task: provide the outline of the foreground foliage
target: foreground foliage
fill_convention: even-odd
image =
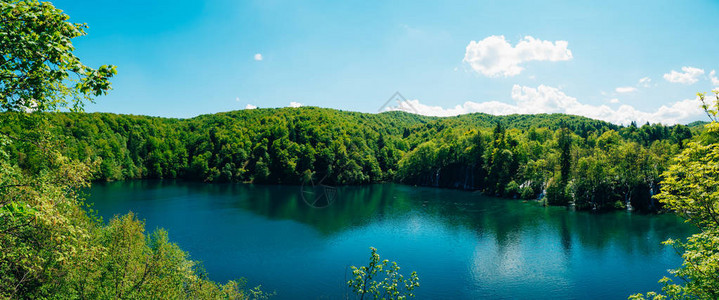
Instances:
[[[105,64],[96,69],[86,66],[73,54],[72,38],[84,36],[87,25],[67,22],[68,16],[48,2],[39,2],[35,0],[5,0],[0,2],[0,47],[2,51],[0,58],[0,109],[4,111],[49,110],[64,107],[80,109],[85,101],[92,101],[92,97],[104,94],[110,87],[109,78],[116,74],[115,66]]]
[[[419,286],[419,279],[416,272],[412,272],[407,280],[403,275],[399,273],[400,268],[395,261],[390,264],[388,260],[381,260],[379,255],[374,247],[370,247],[371,251],[370,260],[368,266],[363,266],[359,267],[351,266],[353,278],[346,283],[359,299],[364,299],[365,295],[378,299],[405,299],[409,297],[414,297],[413,290]]]
[[[245,290],[242,282],[233,281],[220,285],[208,280],[197,263],[189,259],[186,253],[169,241],[166,231],[158,230],[149,235],[145,234],[144,224],[131,214],[114,218],[106,225],[88,215],[76,190],[87,186],[91,167],[85,163],[67,158],[50,150],[40,150],[51,160],[52,166],[37,173],[32,173],[8,162],[4,147],[0,147],[0,222],[0,298],[53,298],[132,299],[183,298],[197,299],[226,298],[234,299],[259,298],[267,296],[258,289]],[[48,148],[54,144],[48,142],[37,147]]]
[[[87,212],[77,191],[88,186],[93,171],[98,168],[99,162],[86,158],[65,155],[61,136],[51,130],[44,111],[60,109],[81,110],[84,102],[110,90],[109,78],[116,73],[114,66],[105,66],[95,69],[85,66],[73,54],[71,39],[83,35],[85,25],[66,22],[69,17],[49,3],[13,0],[0,2],[0,112],[4,113],[0,121],[0,298],[45,299],[180,299],[235,299],[264,298],[268,295],[257,289],[246,290],[242,281],[233,281],[220,285],[208,280],[198,264],[190,260],[185,252],[169,241],[167,233],[163,229],[146,236],[143,223],[132,214],[114,218],[106,225]]]
[[[673,246],[678,252],[683,250],[682,257],[684,261],[681,267],[669,272],[677,279],[681,279],[679,283],[665,276],[660,282],[664,283],[663,294],[651,291],[645,295],[641,294],[632,295],[630,299],[719,299],[719,123],[716,122],[719,109],[719,94],[716,90],[713,103],[706,104],[705,95],[700,95],[705,108],[713,122],[706,125],[706,132],[702,141],[690,144],[674,161],[670,168],[665,172],[662,191],[657,197],[669,209],[680,215],[688,222],[696,225],[700,232],[689,237],[685,242],[678,240],[669,240],[664,243]]]

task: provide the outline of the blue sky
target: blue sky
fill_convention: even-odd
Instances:
[[[685,123],[703,119],[694,94],[719,86],[715,70],[719,70],[719,26],[714,25],[719,8],[719,1],[597,1],[590,5],[581,1],[450,1],[434,2],[412,1],[214,1],[60,0],[52,2],[71,16],[71,21],[89,24],[88,36],[75,40],[76,53],[87,65],[117,64],[119,73],[113,80],[114,91],[87,106],[86,110],[172,117],[186,117],[250,107],[285,107],[290,103],[375,113],[397,90],[408,99],[407,106],[396,102],[395,109],[410,107],[422,114],[449,115],[479,111],[499,114],[518,113],[561,112],[584,115],[617,123],[637,122]]]

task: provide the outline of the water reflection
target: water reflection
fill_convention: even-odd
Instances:
[[[347,265],[365,263],[367,246],[377,246],[383,255],[397,261],[406,269],[419,271],[423,282],[417,298],[597,298],[625,298],[628,293],[658,288],[656,282],[668,268],[679,266],[680,258],[660,244],[663,240],[688,236],[692,229],[671,215],[654,216],[622,212],[597,214],[570,211],[555,207],[542,207],[535,203],[485,197],[478,193],[390,184],[338,188],[334,204],[323,208],[311,207],[302,200],[300,186],[270,186],[235,184],[208,184],[166,181],[130,181],[95,185],[90,200],[104,218],[131,210],[147,220],[149,228],[160,226],[168,229],[171,237],[196,258],[204,261],[214,280],[232,279],[239,274],[253,274],[251,280],[278,290],[282,298],[295,299],[299,290],[308,298],[326,297],[337,298],[345,292],[342,286],[343,271]],[[607,289],[597,292],[597,283],[609,284]]]
[[[270,186],[239,184],[207,184],[170,181],[150,181],[146,180],[96,184],[93,193],[103,193],[98,187],[110,188],[111,197],[103,197],[103,206],[107,206],[107,200],[123,202],[127,200],[160,202],[164,199],[172,199],[183,196],[196,198],[199,194],[212,199],[209,203],[219,209],[235,208],[248,211],[273,220],[291,220],[311,226],[324,235],[331,235],[387,218],[400,218],[415,210],[421,212],[425,218],[438,219],[445,226],[454,230],[469,230],[480,236],[492,236],[502,253],[522,236],[537,236],[544,235],[551,231],[555,232],[565,254],[570,256],[573,243],[577,242],[586,248],[602,249],[614,244],[631,253],[651,254],[661,249],[657,245],[668,238],[684,237],[692,232],[690,227],[678,224],[677,218],[671,215],[656,216],[622,212],[613,212],[597,214],[585,212],[573,212],[557,207],[542,207],[532,202],[484,197],[480,193],[389,184],[381,184],[358,187],[339,187],[337,193],[337,200],[330,207],[318,208],[309,206],[300,198],[300,186]],[[143,190],[143,197],[138,198],[133,194],[138,190]]]

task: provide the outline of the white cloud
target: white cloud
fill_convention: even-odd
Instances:
[[[508,43],[504,36],[498,36],[492,35],[478,42],[472,40],[466,48],[465,56],[463,62],[468,63],[473,70],[489,77],[495,77],[502,76],[506,77],[518,75],[524,69],[520,64],[531,61],[566,61],[572,59],[572,53],[567,47],[569,42],[560,40],[553,42],[540,40],[527,36],[520,40],[515,47]]]
[[[245,107],[245,109],[255,109],[258,107],[256,106],[251,104],[247,104]]]
[[[710,73],[710,78],[713,86],[718,87],[719,87],[719,78],[716,77],[716,71],[714,70],[713,69]]]
[[[618,93],[628,93],[635,92],[637,89],[634,87],[626,86],[628,87],[618,87],[614,90]]]
[[[610,103],[615,104],[620,103],[620,100],[616,98],[613,98],[609,100]]]
[[[621,105],[618,109],[613,109],[606,105],[594,105],[582,104],[575,98],[567,95],[557,88],[541,85],[536,88],[514,85],[511,92],[511,98],[515,101],[514,105],[497,101],[477,102],[469,101],[451,108],[425,105],[416,100],[408,100],[406,105],[401,105],[397,108],[391,108],[387,110],[404,110],[430,116],[452,116],[469,113],[480,112],[497,115],[520,114],[553,113],[563,113],[584,116],[617,124],[628,124],[634,121],[640,124],[647,122],[654,123],[673,124],[692,121],[701,116],[703,112],[700,107],[700,102],[697,98],[684,100],[673,103],[668,106],[664,105],[653,112],[640,111],[629,105]],[[402,107],[412,107],[412,111],[404,109]],[[610,102],[615,103],[613,98]]]
[[[262,61],[263,59],[263,57],[261,53],[258,53],[254,55],[254,60],[257,61]]]
[[[650,87],[651,79],[652,78],[646,77],[639,79],[639,81],[637,85],[643,87]]]
[[[666,80],[673,83],[692,84],[698,82],[698,77],[704,74],[704,70],[692,67],[685,66],[680,69],[684,72],[682,73],[673,70],[669,73],[664,74],[663,77]]]
[[[289,107],[291,107],[295,108],[303,106],[303,104],[300,104],[302,103],[292,101],[291,103],[290,101]]]
[[[20,99],[19,103],[22,109],[27,113],[32,113],[38,110],[38,103],[35,99],[31,99],[27,101],[23,99]]]

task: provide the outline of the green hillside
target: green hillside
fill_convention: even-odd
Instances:
[[[422,185],[480,190],[495,196],[534,198],[545,192],[550,203],[563,205],[573,200],[582,208],[623,206],[629,201],[640,207],[651,208],[649,194],[658,187],[659,176],[670,158],[692,134],[686,126],[649,125],[621,127],[610,123],[572,115],[552,114],[496,116],[479,113],[450,117],[427,117],[398,111],[373,114],[312,107],[290,108],[242,110],[200,116],[188,119],[177,119],[103,113],[50,113],[42,115],[54,136],[64,137],[66,156],[93,163],[95,180],[119,180],[145,178],[177,178],[209,182],[244,182],[282,184],[300,184],[309,179],[324,179],[326,184],[361,184],[390,181]],[[25,149],[12,148],[10,153],[24,168],[37,170],[44,167],[44,162]]]

